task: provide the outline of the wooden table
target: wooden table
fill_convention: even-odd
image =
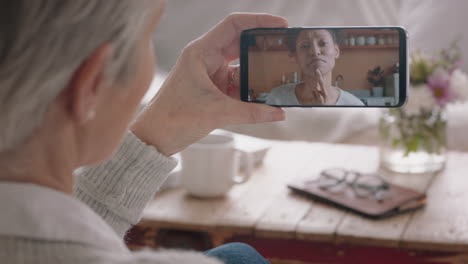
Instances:
[[[225,198],[206,200],[191,198],[181,188],[158,193],[145,210],[143,220],[128,236],[132,248],[168,246],[192,247],[200,250],[234,241],[249,243],[274,263],[436,263],[468,263],[468,153],[449,152],[446,169],[438,174],[410,175],[394,174],[382,171],[385,178],[389,181],[428,193],[428,205],[420,211],[382,220],[370,220],[299,196],[289,191],[285,184],[296,178],[314,177],[323,169],[333,167],[343,167],[364,172],[378,171],[379,156],[378,149],[374,147],[274,141],[273,146],[251,180],[243,185],[235,186]]]

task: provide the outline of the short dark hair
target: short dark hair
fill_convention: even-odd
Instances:
[[[302,31],[315,30],[321,30],[319,29],[309,29],[294,28],[287,30],[287,32],[284,41],[286,46],[287,46],[290,53],[295,53],[296,51],[296,43],[299,36]],[[339,46],[341,44],[341,40],[340,34],[341,34],[340,30],[336,29],[323,29],[329,32],[332,37],[334,44]]]

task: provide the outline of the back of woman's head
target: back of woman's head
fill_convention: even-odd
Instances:
[[[143,24],[150,6],[154,6],[154,1],[147,0],[3,0],[0,10],[0,152],[13,149],[27,139],[41,123],[50,104],[67,85],[73,74],[92,52],[105,43],[112,43],[114,50],[114,57],[107,67],[106,73],[113,82],[118,78],[125,78],[131,68],[131,57],[139,31]]]

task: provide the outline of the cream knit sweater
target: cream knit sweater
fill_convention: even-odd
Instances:
[[[123,242],[123,236],[130,227],[139,222],[142,211],[147,203],[154,195],[169,173],[176,166],[176,160],[161,155],[155,148],[146,145],[129,132],[122,145],[111,160],[99,166],[84,169],[76,176],[75,197],[37,185],[0,182],[0,264],[52,264],[65,263],[69,264],[110,263],[123,264],[144,263],[161,264],[178,263],[220,264],[219,260],[207,257],[201,253],[171,250],[130,252]]]

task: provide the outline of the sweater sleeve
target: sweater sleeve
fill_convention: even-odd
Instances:
[[[146,205],[152,198],[169,174],[175,168],[177,161],[173,158],[167,157],[158,152],[154,147],[147,145],[129,131],[123,142],[111,160],[97,166],[80,169],[75,178],[74,194],[77,198],[88,205],[106,221],[116,232],[122,239],[128,229],[140,221],[142,212]]]

